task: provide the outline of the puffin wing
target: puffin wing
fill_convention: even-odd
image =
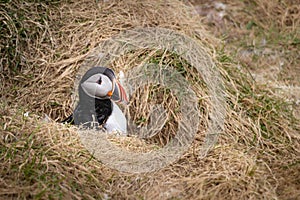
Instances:
[[[127,134],[127,121],[125,116],[121,110],[115,102],[112,102],[112,113],[107,120],[104,126],[109,133],[115,131],[120,132],[125,135]]]
[[[83,106],[80,104],[78,104],[78,105],[74,111],[73,116],[75,126],[76,125],[80,125],[84,128],[96,128],[100,125],[105,121],[105,116],[102,114],[98,115],[95,113],[95,109],[88,107]]]

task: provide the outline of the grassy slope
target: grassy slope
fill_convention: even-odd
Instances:
[[[196,151],[201,143],[196,141],[191,150],[181,159],[169,167],[154,173],[135,175],[120,173],[106,167],[93,158],[81,145],[76,134],[76,128],[69,128],[52,122],[46,123],[36,114],[23,115],[29,110],[40,115],[44,112],[55,118],[59,118],[62,114],[63,103],[69,104],[58,99],[65,99],[66,89],[59,89],[55,83],[48,84],[52,79],[45,78],[45,83],[36,79],[43,71],[38,68],[53,64],[53,68],[45,69],[47,73],[57,77],[62,77],[58,68],[68,62],[76,69],[78,56],[85,54],[86,50],[76,51],[61,43],[59,29],[64,35],[68,33],[56,18],[61,6],[71,15],[70,10],[85,5],[51,3],[46,1],[38,1],[21,3],[17,1],[1,8],[1,82],[0,127],[1,140],[0,145],[0,194],[2,198],[41,199],[71,198],[76,199],[110,198],[115,199],[135,198],[140,199],[148,198],[211,199],[238,198],[297,199],[300,194],[299,133],[300,129],[299,122],[294,116],[291,107],[296,105],[294,101],[286,102],[275,95],[272,87],[266,87],[252,80],[247,71],[257,73],[263,69],[267,70],[273,65],[270,59],[275,54],[274,65],[283,59],[288,65],[276,78],[276,83],[299,84],[297,74],[299,30],[296,25],[286,25],[279,23],[284,12],[293,5],[286,3],[271,5],[263,1],[227,1],[229,11],[224,19],[217,21],[205,19],[204,21],[218,37],[224,37],[227,42],[225,49],[219,48],[216,55],[224,78],[229,109],[225,133],[220,137],[218,145],[206,158],[198,161]],[[73,31],[79,34],[87,32],[76,30],[76,24],[90,25],[85,21],[92,14],[84,15],[69,22],[75,22]],[[43,57],[34,58],[34,54],[42,55],[56,48],[56,53],[48,60]],[[34,87],[44,89],[43,84],[49,85],[50,92],[41,90],[38,96]],[[111,10],[122,10],[122,4],[112,4]],[[124,19],[132,10],[124,5],[126,12],[122,13]],[[25,49],[37,40],[37,49]],[[274,21],[272,13],[278,10],[282,12]],[[26,96],[27,88],[32,89],[32,97]],[[100,9],[103,13],[102,18],[109,14],[107,9]],[[48,61],[63,60],[58,66]],[[263,46],[255,41],[262,41],[264,38],[268,42]],[[81,39],[69,37],[71,43]],[[125,22],[113,15],[118,23]],[[65,54],[66,46],[72,50]],[[293,18],[295,24],[299,23],[298,18]],[[154,19],[152,23],[161,23]],[[29,84],[37,84],[31,88]],[[70,60],[71,54],[75,60]],[[266,54],[266,48],[270,53]],[[56,82],[61,83],[59,78]]]

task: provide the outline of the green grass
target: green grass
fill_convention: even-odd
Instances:
[[[288,126],[297,129],[294,123],[296,119],[292,113],[291,104],[287,102],[283,96],[283,98],[275,97],[272,92],[272,88],[269,88],[265,85],[259,85],[253,80],[250,73],[245,73],[245,67],[237,68],[238,67],[233,68],[232,65],[234,59],[223,52],[222,48],[219,52],[218,60],[222,63],[226,72],[224,77],[225,83],[225,88],[226,92],[234,97],[235,103],[228,95],[227,102],[230,107],[237,112],[241,112],[255,122],[258,122],[263,139],[268,140],[275,144],[284,144],[288,146],[292,144],[287,134],[282,126]],[[258,138],[257,133],[253,130],[253,142]],[[235,85],[236,90],[232,90],[232,85]]]
[[[82,168],[93,162],[93,157],[83,149],[79,148],[67,149],[63,147],[69,144],[68,136],[58,132],[51,133],[52,137],[47,136],[46,130],[48,125],[41,122],[34,116],[24,117],[24,110],[20,108],[11,113],[9,117],[3,113],[0,118],[0,136],[5,139],[0,142],[0,173],[7,183],[13,183],[15,187],[24,188],[23,192],[17,190],[12,194],[5,197],[32,199],[44,199],[45,197],[51,199],[65,199],[62,187],[67,186],[66,190],[71,190],[75,194],[80,193],[84,198],[87,185],[90,189],[92,184],[99,189],[102,187],[100,182],[96,182],[94,177],[95,169],[92,172],[84,171],[79,175],[73,174],[81,164]],[[65,144],[59,142],[62,137],[66,137]],[[1,104],[1,107],[6,109],[8,105]],[[32,186],[35,189],[29,190],[25,188]],[[99,195],[95,195],[95,198],[100,198]],[[59,148],[63,152],[57,152]],[[7,123],[14,124],[8,126]],[[79,161],[83,163],[78,164]]]

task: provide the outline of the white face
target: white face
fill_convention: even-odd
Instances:
[[[94,98],[101,98],[99,99],[109,98],[108,93],[113,90],[113,84],[111,80],[106,76],[102,74],[95,74],[89,78],[84,82],[81,85],[85,93]],[[99,82],[100,78],[102,80]]]

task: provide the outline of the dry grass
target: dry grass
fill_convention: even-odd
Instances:
[[[230,8],[238,12],[231,12],[219,26],[216,22],[208,22],[207,27],[221,35],[228,31],[226,39],[229,44],[224,51],[221,47],[222,43],[206,31],[198,16],[193,13],[191,8],[178,1],[127,1],[77,1],[73,2],[31,1],[16,1],[8,3],[0,3],[1,59],[0,72],[0,100],[0,197],[7,199],[50,199],[175,199],[297,199],[300,195],[300,135],[300,123],[293,115],[290,103],[278,97],[272,88],[256,83],[245,69],[257,71],[259,66],[264,66],[269,57],[282,49],[286,52],[277,59],[284,59],[290,69],[297,70],[299,43],[299,7],[297,3],[285,2],[277,3],[266,1],[229,1]],[[207,92],[201,76],[183,60],[171,54],[166,55],[162,52],[141,51],[131,52],[116,60],[113,67],[117,71],[130,69],[141,62],[167,64],[181,72],[196,92],[201,115],[199,130],[191,147],[179,160],[167,167],[151,173],[135,174],[123,173],[109,168],[98,161],[81,145],[76,127],[67,127],[55,122],[61,119],[71,112],[73,102],[72,97],[75,74],[90,53],[103,41],[121,31],[137,27],[158,27],[173,29],[189,36],[205,47],[217,66],[223,78],[227,105],[224,132],[220,135],[217,145],[203,158],[199,159],[201,147],[209,119],[210,101],[199,101]],[[156,100],[140,100],[147,96],[147,90],[137,92],[130,105],[132,109],[131,114],[138,123],[146,123],[149,118],[147,104],[152,101],[170,102],[164,107],[169,108],[168,115],[173,116],[172,110],[177,107],[177,99],[161,88],[153,85],[147,88],[150,94],[157,96]],[[177,115],[173,115],[174,119],[156,139],[146,141],[136,138],[120,138],[111,136],[110,141],[132,152],[146,152],[164,145],[168,140],[164,137],[169,130],[175,129]],[[248,49],[253,38],[260,39],[265,37],[274,38],[267,46],[272,49],[270,56],[264,56],[248,61],[241,59],[237,48]],[[289,83],[298,84],[297,79],[289,75],[288,70],[283,70],[281,81],[287,77],[291,77]],[[49,122],[44,122],[44,113],[54,120]],[[256,43],[250,48],[266,50]],[[272,24],[274,29],[281,32],[269,31],[268,23]],[[246,62],[257,64],[258,68]],[[243,14],[247,7],[247,15]]]
[[[200,15],[205,16],[203,23],[207,24],[216,36],[223,37],[226,42],[225,51],[234,57],[238,62],[237,64],[251,72],[254,79],[261,84],[265,84],[269,87],[273,89],[274,94],[280,97],[284,96],[293,107],[295,115],[299,118],[300,82],[299,83],[300,69],[299,43],[300,33],[299,27],[300,21],[300,10],[299,1],[288,0],[282,1],[248,0],[246,1],[230,1],[222,0],[217,2],[224,4],[217,4],[216,1],[208,1],[194,0],[193,2],[196,6],[196,10]]]

